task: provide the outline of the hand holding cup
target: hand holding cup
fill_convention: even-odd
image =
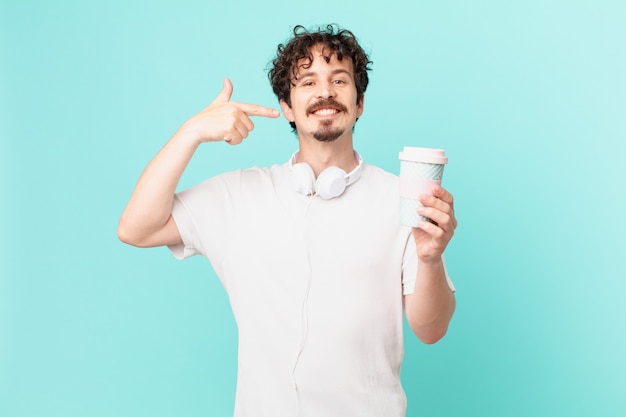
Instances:
[[[419,221],[431,221],[427,217],[419,215],[417,211],[422,205],[420,201],[420,195],[433,195],[433,187],[441,185],[444,167],[448,160],[443,150],[438,149],[411,147],[404,147],[404,150],[399,154],[400,164],[400,222],[404,225],[414,227],[419,227]]]

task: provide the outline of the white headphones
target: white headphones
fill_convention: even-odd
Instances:
[[[314,195],[318,195],[322,198],[328,200],[340,196],[348,186],[357,181],[361,174],[362,162],[362,156],[354,150],[354,154],[358,162],[358,166],[349,173],[338,167],[334,166],[329,167],[322,171],[316,180],[313,169],[306,163],[296,163],[298,152],[297,150],[292,156],[290,160],[290,167],[293,174],[292,177],[294,186],[297,191],[307,196]]]

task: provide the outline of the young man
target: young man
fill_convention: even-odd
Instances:
[[[287,45],[280,45],[269,76],[285,116],[297,134],[300,149],[286,164],[228,172],[175,195],[175,188],[192,155],[201,143],[225,141],[232,145],[240,144],[254,127],[249,116],[278,117],[279,111],[255,105],[231,102],[232,84],[226,79],[221,93],[205,110],[187,120],[144,171],[121,218],[118,233],[121,241],[143,247],[167,245],[178,259],[198,254],[206,255],[226,289],[239,330],[239,364],[235,416],[294,416],[313,417],[380,416],[400,417],[406,414],[406,400],[399,376],[403,353],[403,310],[414,333],[425,343],[434,343],[445,334],[455,306],[452,284],[447,277],[442,255],[456,228],[452,195],[440,186],[433,189],[434,196],[423,196],[420,213],[434,220],[412,229],[399,225],[398,177],[363,162],[353,147],[353,127],[363,112],[369,60],[351,32],[330,26],[311,33],[298,25]]]

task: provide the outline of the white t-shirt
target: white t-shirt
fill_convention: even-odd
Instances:
[[[170,248],[178,259],[198,254],[206,256],[226,289],[239,330],[238,378],[234,417],[405,417],[406,398],[400,382],[400,368],[403,356],[403,294],[412,293],[417,269],[416,249],[409,228],[399,225],[398,177],[371,165],[363,164],[361,177],[339,197],[329,200],[294,192],[289,164],[230,172],[217,176],[176,195],[172,213],[184,243]]]

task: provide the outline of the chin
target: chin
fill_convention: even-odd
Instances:
[[[341,135],[342,134],[329,134],[323,133],[325,134],[317,134],[317,133],[312,136],[316,139],[321,142],[332,142],[338,139]]]
[[[336,140],[344,134],[345,130],[343,129],[333,129],[323,128],[313,133],[313,137],[317,140],[321,142],[332,142]]]

